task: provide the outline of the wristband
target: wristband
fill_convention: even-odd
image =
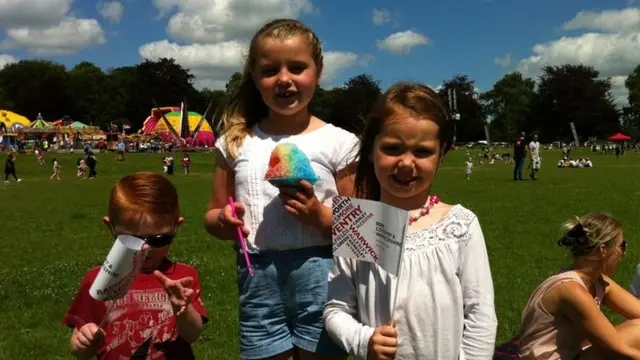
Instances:
[[[219,211],[217,218],[217,222],[220,223],[222,219],[223,215],[224,208],[221,208]]]

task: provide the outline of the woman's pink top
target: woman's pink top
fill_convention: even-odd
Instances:
[[[537,287],[531,296],[522,314],[522,326],[520,332],[520,358],[532,360],[556,360],[575,359],[582,350],[581,343],[584,339],[577,330],[569,318],[563,315],[554,315],[549,313],[542,304],[543,297],[557,285],[570,281],[577,282],[586,288],[585,284],[575,271],[564,271],[550,277]],[[595,283],[595,302],[599,307],[604,294],[605,282],[600,277]]]

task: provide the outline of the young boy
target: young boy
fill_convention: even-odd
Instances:
[[[99,359],[195,359],[190,344],[198,339],[207,320],[206,310],[200,296],[200,283],[196,269],[187,265],[170,261],[167,255],[178,228],[184,220],[180,215],[177,191],[170,181],[160,174],[139,172],[118,180],[111,193],[108,214],[103,221],[114,237],[123,234],[133,235],[146,241],[144,248],[148,251],[140,272],[123,298],[117,300],[102,328],[98,327],[113,302],[94,300],[88,292],[101,268],[95,268],[87,272],[73,301],[62,322],[74,329],[70,340],[71,352],[79,359],[89,359],[95,356]]]

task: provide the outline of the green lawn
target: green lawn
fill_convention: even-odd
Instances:
[[[0,254],[0,303],[5,309],[0,315],[0,359],[49,359],[68,358],[68,339],[70,332],[60,322],[85,271],[102,262],[113,241],[100,220],[105,214],[110,189],[117,179],[136,170],[162,171],[161,154],[128,154],[126,162],[116,162],[114,154],[99,154],[98,178],[94,180],[75,179],[75,161],[80,155],[48,154],[46,166],[38,167],[34,155],[18,155],[17,169],[23,183],[0,184],[0,235],[2,250]],[[478,214],[486,238],[493,274],[499,323],[498,342],[504,341],[517,332],[521,310],[530,292],[543,279],[568,261],[568,255],[556,245],[560,224],[572,216],[599,210],[609,211],[625,221],[625,231],[630,253],[621,263],[614,278],[627,288],[638,260],[638,223],[640,186],[640,155],[629,153],[617,161],[610,155],[592,155],[596,167],[589,169],[555,169],[559,153],[546,153],[539,181],[512,182],[512,166],[499,162],[493,165],[475,166],[472,179],[466,182],[464,174],[464,151],[449,154],[432,190],[448,203],[461,203]],[[194,345],[199,359],[230,359],[238,357],[237,296],[235,281],[235,257],[230,244],[211,238],[203,229],[203,217],[212,189],[213,154],[192,155],[192,176],[183,176],[181,166],[176,166],[178,173],[171,178],[178,189],[185,222],[172,249],[173,259],[196,266],[202,278],[202,292],[210,319],[202,338]],[[55,155],[61,161],[63,181],[49,181],[50,163]]]

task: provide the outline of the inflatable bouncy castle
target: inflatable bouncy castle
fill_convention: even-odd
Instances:
[[[202,123],[195,140],[193,138],[194,132],[202,117],[201,113],[189,112],[187,118],[188,124],[182,124],[182,112],[181,107],[161,107],[152,109],[150,115],[143,123],[142,133],[148,135],[156,135],[162,138],[164,141],[171,142],[175,141],[172,131],[163,118],[162,113],[179,136],[182,144],[188,144],[192,146],[204,146],[213,147],[215,141],[214,134],[210,125],[205,119]]]

